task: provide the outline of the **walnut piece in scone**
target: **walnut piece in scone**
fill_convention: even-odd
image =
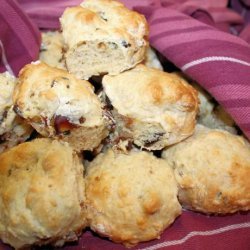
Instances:
[[[134,11],[129,10],[120,2],[113,0],[86,0],[79,6],[67,8],[60,19],[64,40],[67,47],[66,60],[66,65],[69,71],[74,74],[79,78],[84,79],[88,79],[92,76],[107,74],[116,75],[124,71],[133,67],[137,64],[144,60],[146,50],[148,46],[147,35],[148,37],[148,26],[145,17]]]
[[[103,81],[104,92],[107,97],[107,101],[112,105],[111,112],[116,122],[115,126],[115,130],[112,136],[114,136],[113,142],[122,137],[131,141],[138,146],[150,150],[159,150],[167,146],[178,142],[193,134],[195,125],[196,115],[198,111],[198,100],[196,90],[180,77],[155,69],[149,68],[143,65],[137,65],[134,69],[124,72],[117,76],[104,76]]]
[[[13,109],[13,104],[12,97],[15,85],[16,85],[16,79],[7,72],[0,74],[0,86],[1,90],[0,93],[0,153],[26,140],[30,135],[33,130],[31,126],[20,117],[16,115]]]
[[[39,59],[40,60],[53,67],[61,68],[62,69],[66,69],[64,55],[64,46],[62,33],[57,31],[51,31],[47,32],[42,32],[42,42],[40,50]]]
[[[60,69],[51,67],[43,63],[39,62],[27,65],[21,71],[19,77],[19,81],[15,89],[14,94],[15,111],[29,122],[39,133],[45,137],[57,138],[69,142],[72,147],[77,151],[86,150],[94,150],[106,136],[107,132],[102,113],[101,103],[98,98],[94,93],[93,88],[87,81],[77,79],[74,75],[69,74],[67,71]]]
[[[86,182],[86,204],[88,217],[91,229],[103,236],[110,238],[112,241],[121,243],[127,246],[132,246],[140,242],[151,240],[159,237],[163,230],[169,226],[181,212],[181,207],[177,199],[177,185],[172,170],[164,160],[157,158],[150,153],[146,152],[129,152],[129,154],[116,154],[111,149],[103,153],[98,155],[89,165],[87,169]]]
[[[243,137],[235,135],[223,130],[211,129],[205,127],[201,125],[197,125],[194,135],[190,137],[186,140],[170,147],[163,151],[163,157],[174,170],[175,176],[179,186],[179,200],[184,207],[189,209],[206,213],[213,213],[218,214],[233,213],[241,210],[246,211],[250,209],[250,184],[249,180],[250,172],[250,144]]]
[[[33,245],[39,245],[52,244],[58,246],[62,246],[66,241],[76,241],[83,228],[87,226],[86,213],[84,208],[85,198],[85,184],[83,176],[83,166],[77,155],[70,146],[66,143],[48,139],[37,139],[32,141],[21,144],[0,155],[0,160],[1,164],[0,173],[0,239],[11,245],[16,249],[26,249]]]

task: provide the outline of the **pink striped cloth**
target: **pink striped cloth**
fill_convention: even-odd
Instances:
[[[236,214],[229,216],[223,216],[219,217],[213,216],[206,216],[201,214],[188,211],[183,211],[182,215],[176,220],[172,226],[164,231],[159,240],[154,240],[150,242],[142,243],[130,249],[131,250],[161,250],[163,249],[176,250],[249,250],[250,242],[250,213]],[[58,250],[127,250],[122,245],[111,242],[109,240],[101,238],[89,231],[84,232],[78,242],[66,244],[63,248],[59,248]],[[9,246],[0,243],[0,250],[12,250]],[[49,250],[53,248],[46,247],[42,250]]]
[[[240,0],[242,1],[236,0],[231,0],[231,2],[232,8],[242,16],[245,21],[246,25],[238,27],[239,30],[236,29],[236,34],[240,33],[239,34],[240,37],[250,43],[250,5],[250,0]],[[239,33],[238,31],[240,30],[241,32]]]
[[[246,136],[250,139],[250,47],[248,43],[250,39],[250,28],[245,22],[249,20],[250,6],[249,0],[232,0],[231,5],[237,12],[227,8],[228,0],[142,0],[138,1],[132,0],[122,0],[126,5],[144,14],[148,19],[150,26],[150,43],[169,60],[199,83],[212,94],[233,117]],[[21,67],[27,63],[38,58],[40,38],[38,29],[55,29],[59,28],[58,18],[66,7],[79,4],[82,0],[15,0],[0,0],[0,59],[0,71],[11,70],[17,74]],[[163,233],[161,239],[141,244],[133,249],[153,250],[158,249],[227,249],[231,250],[236,249],[246,250],[250,248],[250,213],[219,217],[215,216],[209,217],[201,214],[184,211],[174,224]],[[98,237],[87,231],[82,236],[78,244],[68,245],[63,248],[69,250],[78,249],[97,250],[101,249],[108,250],[121,250],[126,248],[120,245]],[[9,248],[0,243],[0,250]]]
[[[20,6],[13,1],[0,0],[0,72],[7,70],[11,72],[18,73],[21,67],[30,62],[38,57],[40,42],[40,34],[38,28],[28,17],[22,10]]]

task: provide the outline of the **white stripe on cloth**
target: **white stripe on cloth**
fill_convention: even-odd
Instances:
[[[154,250],[159,249],[165,247],[171,246],[180,245],[184,243],[191,238],[195,236],[209,236],[223,233],[229,231],[235,230],[237,229],[250,228],[250,222],[248,223],[244,223],[234,224],[223,227],[217,229],[205,231],[193,231],[189,233],[184,237],[178,240],[168,241],[163,242],[152,246],[140,249],[137,250]]]
[[[237,63],[248,66],[250,66],[250,63],[247,62],[242,60],[231,57],[219,56],[212,56],[210,57],[206,57],[195,60],[188,63],[181,67],[181,70],[184,71],[190,68],[191,67],[204,63],[214,61],[227,61]]]
[[[8,72],[12,75],[14,76],[14,73],[11,67],[8,62],[5,52],[3,44],[1,40],[0,41],[0,48],[2,52],[1,55],[2,53],[2,59],[1,57],[3,64]]]

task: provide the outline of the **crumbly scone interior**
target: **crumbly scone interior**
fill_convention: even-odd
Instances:
[[[69,51],[66,62],[68,68],[70,72],[74,73],[77,77],[81,78],[86,79],[94,75],[102,75],[107,74],[107,65],[111,65],[110,66],[109,70],[112,75],[112,71],[115,74],[124,68],[127,68],[127,64],[125,56],[122,51],[115,42],[109,42],[101,41],[95,40],[97,41],[87,41],[83,42],[79,45],[77,45],[77,49],[73,52]],[[86,73],[80,74],[82,68]],[[91,58],[91,63],[89,63],[88,58]],[[86,58],[88,60],[82,60],[82,58]]]

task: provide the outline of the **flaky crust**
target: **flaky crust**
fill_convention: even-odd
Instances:
[[[93,88],[87,81],[77,79],[66,71],[48,66],[44,63],[38,62],[37,63],[26,65],[21,71],[18,84],[15,89],[14,94],[15,111],[24,118],[41,134],[46,137],[58,138],[69,142],[77,151],[86,150],[91,150],[99,145],[101,141],[106,135],[106,131],[103,117],[101,104],[98,98],[94,93]],[[93,131],[98,130],[99,137],[92,138],[84,135],[92,129]]]
[[[104,76],[103,81],[104,91],[114,108],[113,113],[117,121],[123,123],[122,127],[124,131],[130,133],[135,144],[143,148],[150,150],[158,150],[163,148],[168,145],[176,143],[186,138],[192,134],[194,130],[196,115],[198,111],[198,101],[197,92],[183,79],[173,74],[166,73],[156,69],[149,68],[143,65],[138,66],[117,76]]]
[[[29,125],[22,119],[16,115],[13,109],[13,102],[12,97],[13,93],[16,83],[16,79],[7,72],[0,74],[0,132],[0,153],[16,145],[21,142],[25,141],[30,135],[33,129],[30,125]]]
[[[125,70],[133,67],[144,59],[147,46],[148,26],[145,17],[136,12],[129,10],[120,2],[113,0],[86,0],[79,6],[67,8],[60,19],[61,23],[64,40],[68,48],[66,59],[67,68],[79,78],[87,79],[92,76],[107,73],[115,75]],[[85,65],[86,58],[91,66]],[[82,64],[80,68],[77,67],[77,64]],[[90,46],[96,44],[95,48]],[[81,58],[78,62],[79,56]]]
[[[62,69],[66,69],[64,54],[64,45],[62,33],[57,31],[50,31],[48,32],[42,32],[42,40],[39,57],[39,60],[44,62],[49,65],[53,67],[61,68]]]
[[[122,243],[127,246],[131,246],[143,241],[147,241],[155,238],[159,238],[162,231],[171,224],[174,220],[181,212],[181,208],[177,199],[177,187],[172,170],[163,160],[155,157],[149,153],[143,152],[131,152],[127,155],[123,154],[116,154],[111,150],[99,155],[88,167],[86,179],[86,192],[88,215],[90,222],[90,226],[94,231],[103,236],[109,237],[112,241]]]
[[[174,170],[176,179],[180,187],[179,194],[180,201],[186,208],[207,213],[232,213],[241,210],[250,210],[250,184],[249,180],[250,170],[250,144],[242,137],[234,135],[222,130],[209,129],[198,124],[195,134],[186,140],[167,149],[163,152],[163,156]]]
[[[86,218],[84,208],[85,196],[84,191],[83,166],[71,147],[64,143],[47,139],[38,139],[19,145],[0,155],[0,160],[1,164],[0,171],[0,238],[5,242],[17,249],[27,247],[34,244],[39,245],[50,243],[57,245],[61,245],[66,241],[76,240],[77,236],[86,225]]]

